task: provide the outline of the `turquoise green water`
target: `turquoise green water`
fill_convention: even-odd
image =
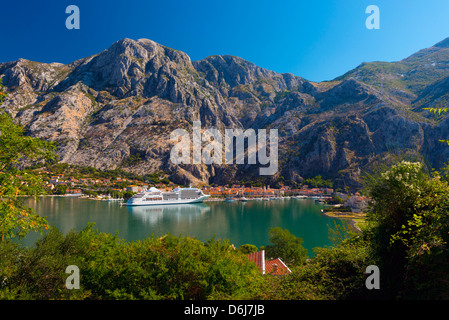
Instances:
[[[315,204],[313,200],[295,199],[273,200],[269,201],[251,200],[247,202],[209,202],[200,204],[165,206],[135,207],[120,206],[120,203],[65,197],[42,198],[37,201],[27,200],[26,204],[31,207],[39,214],[47,217],[49,224],[66,233],[73,229],[82,230],[89,222],[94,222],[97,229],[101,232],[114,233],[118,232],[118,236],[129,241],[145,239],[153,234],[159,236],[169,233],[177,236],[181,235],[195,237],[199,240],[206,241],[212,238],[219,239],[227,239],[237,247],[247,243],[259,246],[269,244],[269,230],[273,227],[280,227],[303,239],[303,244],[311,256],[313,248],[331,245],[329,238],[329,227],[334,227],[334,223],[341,224],[340,220],[323,216],[320,211],[323,206]],[[39,234],[31,234],[21,241],[26,245],[31,245],[39,238]]]

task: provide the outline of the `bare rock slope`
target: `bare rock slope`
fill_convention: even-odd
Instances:
[[[296,181],[317,175],[334,179],[337,187],[360,185],[360,172],[395,153],[424,156],[432,167],[441,168],[449,157],[449,148],[437,140],[449,138],[448,120],[443,117],[436,118],[423,108],[444,106],[448,95],[449,61],[448,39],[421,51],[402,61],[387,63],[382,62],[364,63],[333,81],[313,83],[292,74],[281,74],[261,68],[240,58],[232,56],[211,56],[199,61],[191,61],[187,54],[161,45],[147,39],[122,39],[99,54],[67,64],[47,64],[20,59],[13,62],[0,63],[0,75],[8,92],[8,98],[2,107],[24,126],[30,135],[57,142],[60,159],[64,162],[103,169],[121,168],[140,174],[163,171],[177,182],[227,183],[233,181],[246,181],[257,178],[257,165],[175,165],[169,161],[171,147],[170,133],[179,127],[190,131],[193,121],[201,121],[202,128],[232,129],[277,129],[279,133],[279,171],[273,176],[264,178],[273,181],[281,179]]]

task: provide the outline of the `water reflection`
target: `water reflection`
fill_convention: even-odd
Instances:
[[[127,207],[128,211],[133,215],[137,217],[146,224],[155,224],[159,222],[163,219],[167,219],[179,221],[187,220],[196,219],[210,211],[210,207],[204,204],[181,204],[179,205],[165,205],[143,206],[139,206]]]

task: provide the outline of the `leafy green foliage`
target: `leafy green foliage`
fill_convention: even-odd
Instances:
[[[449,208],[449,184],[436,173],[431,177],[423,171],[423,165],[419,163],[413,163],[401,162],[383,174],[371,188],[371,194],[373,198],[373,206],[369,214],[369,219],[371,226],[366,232],[373,255],[383,272],[385,295],[392,298],[435,299],[449,298],[449,291],[447,284],[449,277],[449,268],[447,262],[449,258],[449,220],[446,213]]]
[[[424,108],[424,110],[428,110],[433,113],[438,113],[438,115],[441,115],[442,112],[447,112],[448,108],[444,107],[445,108]]]
[[[304,264],[306,260],[307,256],[307,250],[302,246],[303,240],[297,237],[292,234],[288,230],[277,227],[275,228],[271,228],[269,232],[270,240],[272,244],[265,247],[266,257],[272,258],[274,259],[279,257],[288,265],[295,266]]]
[[[129,157],[124,160],[123,159],[122,165],[126,167],[127,166],[132,166],[137,164],[142,161],[143,161],[143,158],[141,153],[137,152],[138,153],[130,154]]]
[[[344,200],[339,196],[336,195],[332,196],[331,200],[328,201],[328,203],[333,204],[343,204],[344,202]]]
[[[258,251],[258,249],[255,245],[249,244],[245,244],[241,246],[240,247],[240,251],[245,254],[247,254],[254,253]]]
[[[424,108],[424,110],[428,110],[433,113],[436,114],[438,111],[438,115],[441,115],[442,112],[447,112],[448,110],[448,108],[447,107],[444,107],[440,108]],[[439,142],[443,142],[449,144],[449,140],[439,140]]]
[[[120,239],[115,235],[100,233],[89,226],[79,232],[72,231],[65,236],[53,228],[38,242],[34,248],[24,249],[6,242],[0,244],[1,270],[0,276],[8,276],[0,289],[0,297],[19,299],[182,299],[236,298],[250,299],[261,286],[264,279],[257,267],[247,259],[246,255],[235,249],[228,243],[212,239],[205,243],[192,238],[167,235],[160,238],[151,237],[143,241],[127,242]],[[68,290],[65,286],[65,281],[68,276],[65,272],[67,265],[77,265],[80,270],[80,289]],[[11,253],[12,249],[22,252],[19,258]]]
[[[5,112],[0,109],[0,222],[0,233],[2,241],[16,236],[23,236],[30,231],[38,231],[48,227],[44,218],[32,212],[31,209],[24,207],[19,196],[27,195],[32,196],[36,196],[44,193],[40,177],[28,174],[23,170],[19,169],[21,162],[25,161],[40,160],[47,161],[54,158],[54,145],[39,139],[30,137],[24,135],[24,129],[20,126],[15,124],[11,117]],[[3,91],[3,87],[0,81],[0,104],[6,95]]]
[[[331,188],[333,187],[333,181],[329,179],[327,180],[322,178],[321,175],[318,175],[317,177],[305,179],[304,184],[308,185],[314,188],[328,187]]]
[[[55,191],[56,189],[56,194],[61,195],[67,194],[66,193],[68,189],[68,186],[66,185],[60,184],[56,186]]]
[[[393,241],[397,241],[403,244],[406,248],[406,261],[404,275],[404,287],[401,293],[412,298],[427,299],[447,299],[449,296],[449,290],[447,286],[449,279],[449,269],[447,261],[449,261],[449,219],[447,214],[449,207],[449,186],[447,181],[441,180],[439,175],[430,180],[428,192],[422,195],[416,200],[415,207],[416,212],[401,226],[401,230],[392,237]]]

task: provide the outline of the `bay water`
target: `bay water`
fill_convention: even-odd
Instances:
[[[268,201],[256,200],[227,202],[223,201],[212,201],[199,204],[134,207],[122,206],[119,202],[94,200],[76,197],[42,197],[37,200],[27,199],[25,204],[41,215],[46,217],[50,225],[58,228],[61,232],[66,233],[72,230],[80,231],[90,223],[96,223],[94,228],[99,231],[113,234],[118,233],[118,237],[129,241],[142,240],[153,235],[158,237],[168,233],[177,236],[188,236],[196,238],[201,241],[206,241],[213,238],[227,240],[237,248],[244,244],[252,244],[258,247],[262,245],[269,245],[269,230],[273,227],[280,227],[288,230],[294,235],[303,239],[303,246],[309,251],[309,256],[313,256],[313,248],[332,245],[330,238],[330,228],[346,223],[341,220],[324,216],[321,212],[323,206],[315,203],[313,199],[298,199],[294,198]],[[21,240],[24,245],[32,246],[41,235],[37,233],[31,233]]]

